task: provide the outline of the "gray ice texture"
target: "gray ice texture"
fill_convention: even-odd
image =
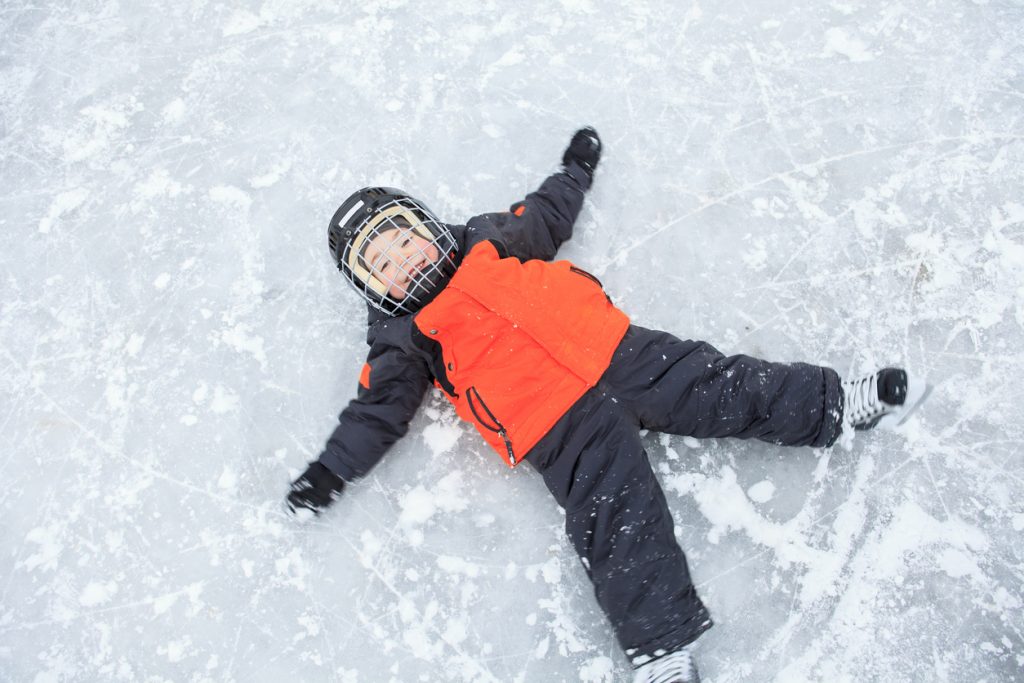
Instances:
[[[328,219],[348,192],[370,183],[403,187],[452,223],[509,207],[553,171],[574,129],[592,123],[603,135],[606,154],[572,239],[559,254],[595,272],[635,323],[710,342],[726,352],[832,365],[845,375],[896,362],[927,375],[935,388],[925,408],[899,431],[858,436],[850,450],[787,449],[755,442],[644,435],[699,588],[717,623],[695,646],[706,681],[1024,681],[1024,351],[1024,6],[1020,1],[704,0],[651,4],[598,0],[405,2],[43,2],[5,1],[0,8],[0,492],[0,681],[397,681],[628,681],[633,674],[562,531],[562,514],[533,470],[508,468],[432,389],[405,438],[324,517],[299,525],[282,512],[287,485],[319,452],[355,388],[365,356],[365,310],[331,265],[325,239]]]

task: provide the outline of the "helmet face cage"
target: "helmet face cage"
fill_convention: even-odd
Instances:
[[[417,312],[443,286],[455,271],[454,257],[458,246],[450,230],[422,203],[398,190],[390,188],[367,188],[354,194],[338,209],[329,227],[329,247],[336,264],[352,287],[375,308],[389,315]],[[372,251],[370,262],[366,258],[368,251]]]

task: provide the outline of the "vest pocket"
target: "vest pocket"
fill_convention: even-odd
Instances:
[[[509,464],[514,466],[516,461],[511,442],[503,425],[490,410],[484,402],[475,386],[467,388],[466,395],[469,407],[478,424],[488,430],[496,433],[501,437],[505,444],[508,454]],[[486,414],[489,422],[488,424],[480,414],[477,409],[477,403]]]

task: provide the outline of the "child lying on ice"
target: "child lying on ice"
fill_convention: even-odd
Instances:
[[[569,238],[602,151],[596,131],[586,127],[574,135],[562,158],[563,168],[507,212],[479,215],[462,226],[444,224],[419,201],[393,188],[367,187],[349,197],[332,217],[328,233],[330,253],[341,273],[369,304],[369,351],[357,391],[322,453],[292,485],[286,501],[292,513],[319,513],[331,504],[347,483],[364,476],[405,432],[428,387],[435,384],[511,468],[524,461],[537,470],[566,515],[566,531],[627,656],[637,668],[637,681],[697,681],[698,677],[688,646],[713,624],[691,581],[686,560],[675,539],[672,517],[638,435],[641,428],[694,437],[758,438],[778,445],[828,447],[844,432],[903,421],[921,398],[924,387],[895,367],[843,382],[834,369],[799,363],[774,363],[742,355],[726,357],[710,345],[633,325],[606,295],[598,279],[567,261],[550,262],[560,244]]]

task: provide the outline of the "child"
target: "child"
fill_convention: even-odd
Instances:
[[[922,397],[921,387],[901,369],[889,368],[844,383],[831,368],[768,362],[742,355],[726,357],[707,344],[636,326],[607,298],[598,279],[566,261],[550,262],[560,244],[568,238],[601,155],[601,140],[592,128],[577,130],[563,156],[563,168],[508,212],[479,215],[463,226],[444,225],[422,203],[392,188],[366,188],[350,196],[332,217],[328,233],[329,249],[338,269],[369,303],[368,358],[361,375],[357,397],[349,403],[324,451],[293,484],[286,500],[292,513],[320,514],[350,482],[367,474],[393,442],[403,436],[428,387],[434,382],[510,467],[528,461],[566,512],[566,531],[625,652],[637,669],[637,681],[698,681],[697,670],[687,647],[713,623],[694,589],[666,501],[642,447],[640,428],[696,437],[754,437],[780,445],[830,447],[843,432],[903,421]]]

